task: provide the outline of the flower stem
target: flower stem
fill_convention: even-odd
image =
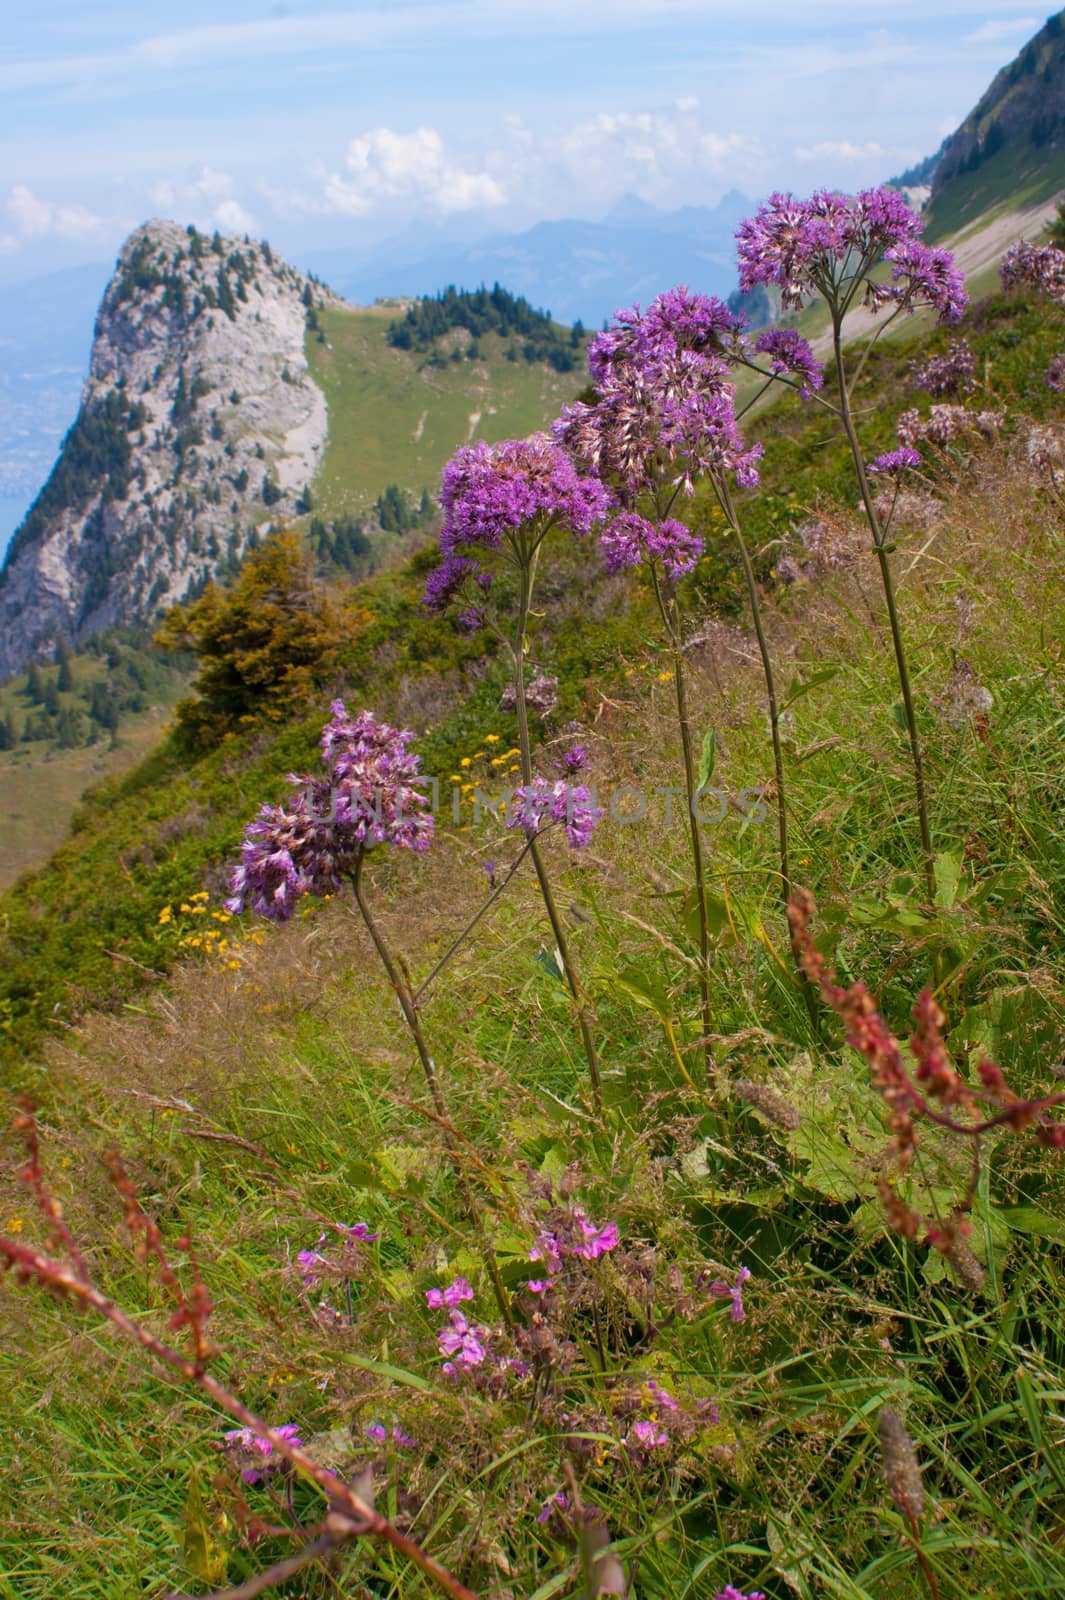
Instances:
[[[650,563],[655,596],[670,645],[687,805],[687,821],[697,901],[699,937],[699,976],[704,1050],[708,1080],[715,1081],[716,1071],[711,1040],[713,1018],[710,997],[710,939],[706,889],[706,873],[697,810],[697,788],[687,696],[679,611],[675,596],[666,599],[655,563]]]
[[[599,1062],[588,1012],[588,1005],[577,976],[536,835],[532,832],[529,836],[529,847],[540,891],[577,1016],[588,1066],[595,1109],[600,1115],[604,1110]],[[514,650],[515,701],[523,783],[530,786],[533,778],[532,761],[524,678],[527,625],[530,611],[537,545],[530,556],[519,563],[520,587],[517,638]]]
[[[833,313],[833,339],[841,418],[851,451],[861,497],[872,535],[884,590],[911,752],[926,890],[929,901],[935,902],[934,858],[929,819],[922,755],[906,654],[897,607],[886,537],[874,505],[852,411],[842,352],[842,319],[838,312]]]
[[[482,1254],[500,1312],[508,1326],[512,1326],[512,1314],[493,1248],[485,1235],[480,1212],[471,1190],[458,1147],[450,1131],[451,1124],[435,1064],[422,1028],[415,998],[383,933],[372,913],[364,892],[363,871],[365,852],[360,850],[351,877],[354,894],[362,917],[400,1007],[415,1044],[436,1113],[445,1132],[445,1140],[462,1197],[468,1213],[477,1231]]]

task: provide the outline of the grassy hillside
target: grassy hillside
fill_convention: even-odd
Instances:
[[[974,171],[955,176],[940,195],[935,196],[928,209],[925,236],[929,242],[939,243],[979,223],[982,227],[1003,213],[1029,210],[1056,198],[1065,187],[1065,148],[1049,151],[1011,144],[1004,147]]]
[[[160,945],[185,956],[169,985],[63,1035],[42,1060],[47,1163],[96,1275],[152,1329],[166,1327],[158,1289],[125,1249],[96,1151],[114,1142],[168,1238],[192,1230],[211,1297],[219,1368],[272,1423],[297,1422],[315,1451],[354,1474],[371,1464],[379,1503],[484,1598],[586,1595],[566,1518],[550,1512],[569,1458],[643,1600],[712,1600],[727,1584],[768,1595],[897,1600],[923,1592],[922,1559],[944,1600],[1061,1593],[1060,1395],[1065,1379],[1060,1162],[1000,1133],[988,1140],[970,1247],[952,1263],[886,1229],[872,1184],[887,1133],[882,1104],[829,1013],[812,1027],[792,979],[773,881],[773,830],[730,809],[706,833],[721,919],[713,980],[715,1079],[703,1074],[681,902],[688,869],[678,817],[604,822],[587,857],[550,850],[571,937],[596,1005],[608,1111],[592,1115],[578,1041],[530,874],[520,872],[426,1002],[424,1014],[476,1198],[525,1328],[530,1245],[570,1205],[618,1227],[619,1247],[567,1278],[571,1298],[542,1307],[550,1340],[536,1379],[479,1388],[443,1373],[428,1290],[468,1277],[476,1298],[463,1308],[506,1350],[480,1253],[388,990],[346,898],[313,908],[282,930],[213,922],[217,876],[176,837],[169,856],[101,894],[151,906]],[[935,483],[934,512],[898,531],[901,610],[913,657],[942,873],[939,904],[919,908],[905,744],[891,701],[891,647],[835,446],[814,414],[787,411],[769,421],[770,519],[819,517],[840,559],[769,594],[770,638],[782,677],[807,685],[788,711],[787,756],[797,864],[846,978],[865,978],[899,1033],[938,954],[952,1056],[963,1065],[991,1053],[1020,1093],[1051,1092],[1065,1036],[1065,587],[1059,510],[1025,460],[1025,432],[954,463]],[[318,1515],[306,1484],[243,1484],[219,1451],[229,1421],[197,1395],[146,1370],[116,1336],[15,1289],[0,1300],[7,1488],[0,1492],[0,1596],[29,1600],[204,1592],[292,1554],[275,1531],[289,1497],[307,1525]],[[625,783],[652,795],[677,778],[670,691],[637,582],[598,583],[566,557],[549,575],[550,613],[535,653],[558,671],[566,699],[547,735],[576,715],[603,798]],[[362,591],[394,631],[365,638],[346,678],[388,712],[436,703],[427,769],[479,773],[511,737],[494,667],[433,622],[414,629],[413,571]],[[499,874],[516,853],[513,835],[462,820],[422,860],[375,858],[370,893],[419,982],[485,896],[487,859]],[[324,709],[308,708],[307,726],[235,746],[180,776],[165,752],[86,819],[99,841],[137,806],[146,842],[191,800],[214,815],[205,842],[215,853],[286,767],[305,763]],[[714,781],[729,796],[769,779],[763,695],[745,617],[706,617],[690,659],[695,726],[718,733]],[[1063,318],[995,304],[971,328],[999,398],[1031,389],[1045,351],[1065,337]],[[344,1594],[420,1600],[429,1590],[406,1566],[361,1541],[279,1590],[309,1600]],[[884,1403],[898,1411],[921,1463],[926,1511],[909,1524],[885,1489],[876,1422]],[[904,351],[872,362],[865,405],[888,415],[907,399]],[[931,1138],[913,1181],[944,1196],[958,1160]],[[992,697],[982,720],[951,712],[958,659]],[[14,1180],[1,1189],[5,1231],[31,1239],[39,1226]],[[331,1267],[308,1286],[295,1260],[325,1230]],[[345,1258],[327,1229],[362,1220],[379,1238]],[[706,1285],[735,1285],[748,1268],[743,1322]],[[628,1449],[637,1420],[670,1444]],[[67,854],[68,891],[89,863]]]
[[[476,439],[518,438],[546,425],[583,385],[583,373],[560,374],[544,363],[507,358],[508,341],[493,333],[481,338],[477,359],[464,358],[462,339],[445,335],[434,358],[423,353],[391,347],[387,332],[397,310],[384,306],[361,311],[327,310],[319,313],[324,342],[310,334],[306,348],[313,376],[325,393],[329,408],[329,436],[324,459],[313,486],[316,507],[327,517],[366,512],[387,484],[394,483],[417,496],[426,488],[435,494],[443,465],[458,446]]]

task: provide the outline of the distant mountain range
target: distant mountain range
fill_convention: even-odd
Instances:
[[[367,304],[383,296],[424,295],[451,284],[468,289],[499,282],[565,324],[578,320],[595,329],[620,307],[651,300],[663,287],[681,282],[704,292],[726,296],[735,285],[734,236],[737,225],[752,208],[751,199],[733,190],[714,207],[692,206],[665,213],[632,195],[625,195],[601,221],[565,220],[540,223],[521,233],[490,236],[473,243],[408,238],[389,241],[359,257],[348,251],[323,252],[302,262],[353,303]]]

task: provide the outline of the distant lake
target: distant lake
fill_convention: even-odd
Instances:
[[[13,496],[0,494],[0,561],[6,551],[11,537],[29,509],[30,499],[25,496]]]

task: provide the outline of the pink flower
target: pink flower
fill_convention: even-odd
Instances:
[[[619,1240],[617,1224],[612,1221],[600,1229],[580,1216],[579,1225],[586,1241],[574,1247],[573,1254],[587,1260],[594,1260],[617,1247]]]
[[[710,1287],[710,1293],[714,1298],[731,1299],[730,1319],[734,1324],[742,1323],[745,1319],[745,1311],[743,1297],[743,1284],[751,1275],[750,1270],[741,1265],[738,1272],[737,1281],[734,1287],[722,1280],[716,1280]]]
[[[428,1307],[434,1309],[457,1307],[460,1303],[474,1298],[474,1290],[465,1278],[460,1277],[443,1290],[434,1288],[425,1292]]]
[[[438,1333],[438,1344],[442,1353],[453,1358],[460,1366],[469,1367],[478,1365],[485,1360],[486,1352],[482,1339],[487,1335],[487,1330],[479,1325],[469,1323],[460,1311],[452,1310],[449,1326]],[[454,1370],[448,1365],[445,1370]]]
[[[657,1448],[667,1445],[669,1441],[666,1433],[658,1428],[657,1424],[647,1419],[641,1419],[634,1424],[633,1433],[640,1444],[647,1448]]]

